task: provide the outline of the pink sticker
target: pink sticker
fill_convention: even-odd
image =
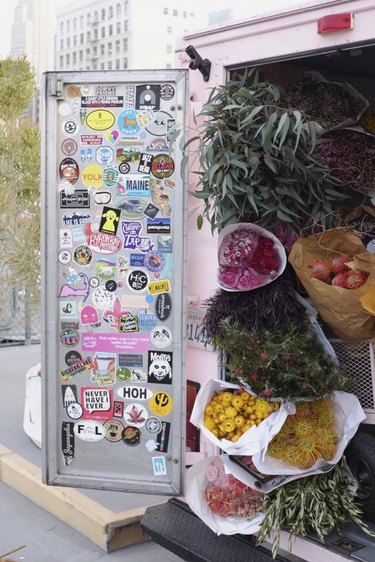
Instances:
[[[96,351],[121,353],[130,352],[136,352],[141,353],[149,350],[150,344],[150,339],[148,334],[142,333],[125,333],[113,334],[84,332],[82,335],[82,351]]]

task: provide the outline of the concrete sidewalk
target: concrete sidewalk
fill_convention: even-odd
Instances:
[[[26,377],[27,370],[40,361],[40,345],[0,347],[0,362],[2,366],[0,402],[0,508],[0,558],[9,552],[14,551],[8,558],[28,562],[93,562],[97,560],[142,562],[176,562],[181,559],[158,545],[149,541],[139,528],[138,522],[146,506],[165,502],[169,498],[123,492],[65,488],[44,486],[40,480],[41,452],[23,431],[23,423]],[[108,554],[100,547],[102,540],[100,533],[107,532],[111,521],[115,525],[111,532],[118,531],[114,548],[131,545]],[[81,526],[81,532],[76,531]]]

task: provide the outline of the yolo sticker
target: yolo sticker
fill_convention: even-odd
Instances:
[[[79,439],[90,442],[95,442],[100,440],[105,437],[106,430],[102,424],[91,420],[84,421],[80,421],[74,425],[74,433]]]
[[[81,403],[84,409],[83,419],[99,419],[104,420],[108,418],[107,412],[111,409],[112,398],[113,394],[113,389],[86,387],[81,387]]]
[[[153,396],[153,392],[149,389],[145,387],[135,386],[126,386],[118,389],[117,392],[118,396],[126,400],[149,400]]]
[[[164,392],[160,391],[155,393],[153,397],[148,402],[150,408],[152,412],[158,416],[167,416],[172,410],[173,406],[173,402],[172,398],[169,393]]]
[[[128,275],[127,280],[127,284],[130,290],[137,292],[141,292],[145,290],[148,286],[149,280],[147,273],[141,270],[131,270]]]

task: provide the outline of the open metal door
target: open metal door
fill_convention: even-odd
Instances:
[[[42,131],[42,278],[44,284],[42,362],[43,398],[43,479],[48,484],[167,494],[182,494],[183,454],[185,446],[185,401],[183,372],[185,320],[184,307],[185,222],[184,183],[180,173],[181,157],[177,142],[172,142],[176,130],[185,130],[187,70],[158,70],[153,71],[46,73],[43,78],[41,111]]]

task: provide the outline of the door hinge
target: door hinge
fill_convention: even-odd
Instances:
[[[63,81],[61,77],[59,76],[52,76],[51,78],[49,90],[49,95],[58,97],[63,95],[62,94],[62,87]]]

